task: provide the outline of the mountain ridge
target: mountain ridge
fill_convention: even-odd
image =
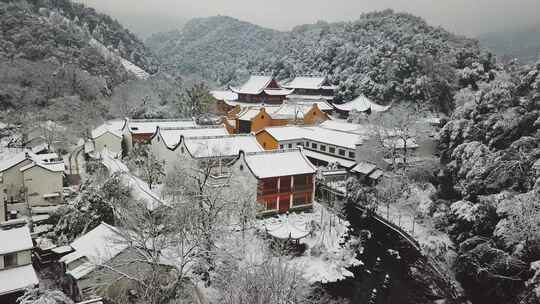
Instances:
[[[482,61],[480,48],[477,41],[452,34],[439,27],[431,26],[421,18],[409,14],[386,11],[363,14],[355,21],[329,23],[322,21],[316,23],[296,26],[290,31],[276,31],[230,17],[220,16],[192,19],[182,30],[154,35],[146,40],[147,45],[166,65],[182,74],[198,74],[223,86],[241,83],[250,73],[263,73],[272,74],[281,80],[290,78],[298,74],[327,74],[330,81],[339,86],[337,100],[348,100],[362,93],[383,103],[404,100],[433,104],[443,112],[448,112],[452,107],[451,93],[460,85],[459,70],[466,68],[474,69],[473,63]]]

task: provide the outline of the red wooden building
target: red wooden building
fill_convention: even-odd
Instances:
[[[316,169],[304,155],[299,147],[298,149],[292,149],[268,151],[251,153],[241,153],[239,161],[237,161],[237,169],[241,171],[247,171],[253,179],[253,185],[257,200],[261,207],[260,214],[264,215],[311,209],[313,204],[315,183],[314,182]]]

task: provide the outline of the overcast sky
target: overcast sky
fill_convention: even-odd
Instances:
[[[540,0],[77,0],[112,16],[136,33],[144,37],[151,33],[176,29],[181,27],[183,23],[191,18],[218,15],[227,15],[268,27],[281,30],[287,30],[299,24],[312,23],[318,20],[335,21],[354,20],[363,12],[391,8],[397,11],[405,11],[422,17],[435,26],[440,25],[453,32],[470,36],[475,36],[481,33],[539,25]]]

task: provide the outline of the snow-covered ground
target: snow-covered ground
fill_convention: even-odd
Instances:
[[[275,217],[258,220],[254,223],[254,228],[245,232],[242,239],[242,231],[233,231],[228,236],[227,240],[223,242],[224,251],[230,252],[239,260],[249,265],[258,264],[269,258],[277,259],[297,269],[309,283],[323,282],[323,283],[340,281],[354,275],[346,268],[363,263],[355,257],[356,248],[359,242],[355,238],[345,241],[350,225],[347,221],[341,219],[316,202],[312,212],[308,212],[285,214]],[[294,227],[292,230],[300,235],[307,233],[306,237],[300,239],[299,243],[307,246],[305,252],[298,256],[294,255],[279,256],[274,254],[269,257],[270,239],[266,232],[271,230],[274,235],[287,235],[290,227]],[[275,231],[281,228],[285,231]]]
[[[377,213],[386,219],[399,226],[410,234],[418,241],[423,252],[438,260],[444,260],[448,264],[448,260],[452,255],[448,254],[455,247],[447,234],[435,228],[433,223],[430,217],[422,217],[417,214],[427,214],[427,209],[433,203],[430,196],[435,190],[431,186],[424,189],[416,185],[412,189],[412,193],[408,200],[404,201],[399,201],[389,205],[388,211],[386,206],[379,206]]]
[[[277,218],[270,218],[260,221],[258,229],[264,231],[278,222],[287,222],[291,226],[301,227],[310,232],[306,237],[301,239],[299,243],[307,245],[306,251],[302,256],[290,258],[289,263],[304,273],[304,278],[311,283],[320,282],[324,283],[342,280],[354,275],[345,268],[352,266],[360,265],[362,262],[355,258],[355,246],[359,245],[356,239],[345,241],[349,229],[350,223],[340,218],[318,203],[314,203],[313,212],[294,213],[286,215],[281,215]]]

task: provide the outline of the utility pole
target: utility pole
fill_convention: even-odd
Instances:
[[[34,231],[32,215],[32,211],[29,200],[28,199],[28,188],[25,186],[23,186],[23,187],[21,190],[26,206],[28,217],[28,218],[27,222],[31,233],[35,232]]]

